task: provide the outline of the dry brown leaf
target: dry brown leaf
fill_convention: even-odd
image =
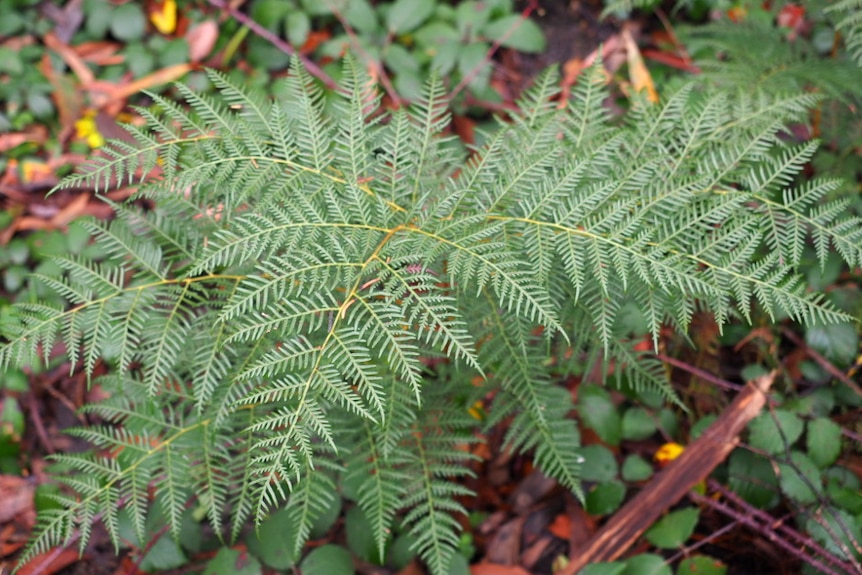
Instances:
[[[653,103],[657,103],[659,99],[649,71],[645,65],[642,57],[632,34],[629,28],[625,27],[622,32],[623,43],[625,44],[630,78],[633,88],[638,92],[645,90],[649,101]]]
[[[29,575],[37,573],[41,575],[52,575],[58,573],[70,565],[80,560],[79,552],[76,548],[64,549],[58,548],[36,556],[26,564],[19,567],[16,573],[19,575]]]
[[[29,142],[41,145],[47,140],[48,135],[47,128],[43,125],[34,125],[23,132],[19,132],[0,134],[0,152],[5,152],[22,144]]]
[[[81,84],[86,87],[93,83],[95,77],[93,73],[84,61],[74,49],[59,40],[54,34],[49,32],[43,38],[44,43],[48,48],[57,53],[72,70],[78,78]]]
[[[218,26],[216,22],[212,20],[207,20],[193,27],[187,32],[185,37],[189,47],[189,55],[191,62],[198,63],[204,60],[212,51],[218,38],[219,32]]]

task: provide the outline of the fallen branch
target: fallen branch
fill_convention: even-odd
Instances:
[[[777,374],[777,370],[747,383],[732,403],[710,427],[664,470],[658,474],[637,495],[625,505],[591,538],[585,549],[572,549],[570,563],[557,575],[574,575],[588,564],[615,560],[619,557],[668,509],[688,494],[691,489],[706,478],[729,454],[736,447],[738,435],[761,410],[766,402],[767,393]]]

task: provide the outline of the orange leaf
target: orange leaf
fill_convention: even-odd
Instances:
[[[177,5],[175,0],[164,0],[163,2],[151,4],[151,10],[149,14],[150,20],[159,32],[165,35],[171,34],[176,30],[177,22]]]
[[[659,99],[656,91],[649,71],[645,65],[633,36],[628,28],[624,28],[622,35],[626,48],[630,79],[635,91],[646,90],[648,100],[653,103],[657,103]]]

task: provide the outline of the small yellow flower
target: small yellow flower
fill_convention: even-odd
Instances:
[[[177,5],[175,0],[166,0],[160,4],[157,4],[155,8],[150,14],[150,20],[157,30],[164,35],[172,34],[176,30],[177,22]]]
[[[105,139],[99,131],[95,119],[97,113],[93,110],[88,110],[83,117],[75,122],[76,137],[85,141],[93,149],[101,147],[106,143]]]
[[[654,460],[663,466],[676,459],[681,455],[685,447],[677,443],[671,442],[663,445],[657,450],[654,456]]]

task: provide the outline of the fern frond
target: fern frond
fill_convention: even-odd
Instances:
[[[209,77],[220,93],[208,97],[181,87],[188,109],[156,96],[142,129],[130,129],[136,144],[117,142],[67,185],[89,182],[101,191],[124,182],[140,183],[139,197],[153,198],[153,210],[118,205],[118,218],[107,224],[86,223],[103,258],[63,258],[39,280],[70,304],[21,303],[0,313],[0,369],[48,359],[57,340],[64,342],[73,364],[91,373],[102,359],[113,373],[99,381],[112,395],[93,409],[107,424],[80,433],[100,451],[63,459],[77,473],[63,479],[75,496],[56,496],[62,508],[45,515],[30,553],[43,551],[81,531],[81,546],[99,516],[116,540],[119,507],[126,509],[141,540],[153,499],[176,535],[189,499],[196,496],[214,530],[229,539],[285,503],[299,526],[298,547],[331,499],[339,472],[358,485],[356,497],[381,552],[399,513],[434,575],[444,574],[458,541],[460,498],[470,494],[457,479],[469,474],[470,455],[464,448],[479,425],[460,402],[485,389],[497,391],[488,422],[511,421],[506,441],[579,496],[579,439],[569,394],[556,384],[580,357],[592,357],[636,388],[648,386],[674,398],[660,364],[649,355],[633,352],[625,315],[638,313],[654,341],[668,324],[685,332],[695,311],[711,312],[722,326],[732,317],[748,318],[753,306],[810,323],[847,320],[796,275],[806,241],[813,240],[821,265],[832,249],[850,265],[862,265],[860,222],[828,196],[837,185],[830,181],[800,182],[799,173],[815,145],[788,146],[783,128],[821,100],[818,95],[769,91],[708,93],[699,82],[670,93],[662,106],[637,106],[626,122],[611,122],[602,104],[607,94],[598,65],[586,71],[566,104],[556,103],[558,78],[548,71],[521,101],[522,111],[499,123],[484,145],[463,158],[445,135],[448,118],[440,80],[431,78],[418,105],[375,116],[378,99],[360,65],[346,63],[351,92],[329,107],[307,73],[299,68],[287,80],[288,103],[270,101],[213,72]],[[471,381],[475,376],[486,378],[481,391]]]

